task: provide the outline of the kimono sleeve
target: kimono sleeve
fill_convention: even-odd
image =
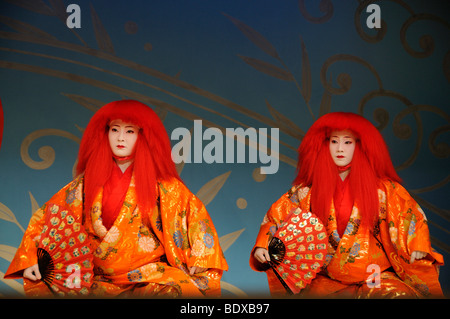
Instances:
[[[32,266],[37,263],[37,245],[42,228],[45,222],[44,211],[44,207],[37,210],[33,215],[25,232],[20,245],[17,250],[15,255],[4,277],[6,279],[14,279],[21,278],[25,269]]]
[[[190,194],[188,204],[187,227],[190,246],[190,251],[187,262],[188,266],[195,266],[205,268],[215,268],[225,270],[229,269],[225,260],[223,252],[220,246],[218,234],[212,220],[203,203],[194,194]]]
[[[211,268],[227,270],[228,266],[221,249],[217,232],[212,220],[204,205],[199,198],[192,194],[182,182],[177,180],[171,180],[160,184],[160,209],[164,235],[163,240],[168,260],[171,265],[181,268],[195,266],[205,268]]]
[[[17,250],[15,255],[4,277],[7,279],[12,279],[21,278],[25,269],[36,264],[37,264],[37,248],[42,230],[46,221],[46,211],[52,208],[54,204],[61,205],[80,206],[82,203],[82,188],[82,177],[79,177],[64,187],[59,191],[39,209],[34,213],[25,232],[20,245]]]
[[[295,203],[291,200],[292,190],[285,194],[272,205],[265,215],[261,224],[259,232],[257,236],[255,244],[252,250],[250,255],[250,259],[249,263],[251,268],[256,271],[264,271],[268,269],[262,264],[254,258],[254,253],[255,249],[260,247],[267,249],[269,242],[279,226],[292,210],[298,207],[298,203]]]
[[[438,267],[444,263],[443,256],[435,251],[431,246],[430,236],[428,226],[427,219],[423,211],[417,203],[405,189],[399,184],[388,181],[384,183],[384,189],[379,190],[379,196],[381,205],[382,217],[380,225],[380,230],[383,247],[394,269],[399,277],[419,290],[424,296],[437,295],[441,295],[442,293],[438,279]],[[422,251],[428,253],[425,258],[410,263],[411,254],[415,251]]]
[[[190,278],[201,291],[204,295],[217,297],[220,296],[220,281],[223,271],[229,269],[220,245],[218,235],[211,218],[201,200],[191,193],[181,181],[173,179],[169,181],[164,181],[159,183],[159,206],[162,236],[161,239],[164,245],[167,260],[171,266],[176,267],[182,270],[187,274],[189,273],[188,268],[195,266],[209,269],[206,271],[190,276]]]

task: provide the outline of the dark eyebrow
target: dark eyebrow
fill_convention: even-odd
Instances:
[[[130,126],[125,126],[125,128],[137,128],[137,127],[133,125],[128,125]],[[122,125],[117,124],[113,124],[115,125],[110,125],[110,127],[119,127]]]
[[[356,139],[354,137],[350,136],[345,136],[342,138],[351,138]],[[340,136],[334,135],[336,136],[330,136],[330,138],[334,138],[332,137],[337,138]]]

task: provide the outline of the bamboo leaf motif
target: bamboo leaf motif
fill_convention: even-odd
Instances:
[[[289,118],[282,114],[273,107],[270,104],[266,99],[266,104],[270,113],[277,123],[278,127],[282,128],[287,131],[289,135],[301,140],[305,134],[305,132],[300,128],[292,121]]]
[[[450,246],[447,244],[441,241],[435,237],[434,236],[430,236],[430,240],[432,245],[432,247],[436,247],[441,250],[447,253],[447,254],[450,253]],[[444,227],[444,231],[448,233],[448,229],[447,231]]]
[[[239,20],[228,15],[223,13],[227,18],[231,20],[240,31],[252,42],[259,48],[267,54],[272,57],[279,59],[279,56],[275,48],[265,37],[255,30],[249,26]]]
[[[257,70],[261,72],[276,78],[287,81],[293,81],[294,79],[291,73],[270,63],[254,58],[239,55],[239,56],[243,61]]]
[[[0,219],[1,219],[14,223],[24,232],[25,232],[25,230],[19,223],[16,218],[14,214],[7,206],[0,202]]]
[[[227,172],[214,178],[208,182],[203,186],[201,188],[196,194],[197,197],[203,202],[205,206],[209,204],[214,198],[223,186],[226,181],[231,173],[231,171]]]
[[[65,23],[66,23],[67,16],[66,7],[63,2],[62,0],[49,0],[49,2],[51,5],[55,14],[59,19]]]
[[[322,96],[321,103],[319,109],[319,117],[330,112],[331,110],[331,103],[332,97],[331,93],[327,90],[325,89],[323,94]],[[331,85],[331,79],[332,77],[330,72],[330,80],[328,81],[327,81],[329,85]]]
[[[179,174],[177,175],[181,175],[183,169],[185,164],[184,160],[183,162],[176,164],[175,163],[177,173]]]
[[[0,218],[3,219],[7,221],[14,222],[16,219],[14,214],[13,213],[7,206],[0,202]]]
[[[99,49],[105,52],[112,54],[114,54],[114,48],[111,40],[99,17],[94,8],[92,4],[90,5],[91,11],[91,16],[95,35]]]
[[[55,37],[40,29],[36,27],[31,25],[11,18],[6,16],[0,16],[0,23],[2,23],[20,33],[31,35],[39,38],[43,38],[55,40],[57,39]]]
[[[0,245],[0,257],[1,257],[9,262],[11,262],[16,252],[17,248],[11,246],[5,245]]]
[[[278,60],[283,65],[284,69],[278,67],[267,62],[257,59],[238,55],[242,59],[248,64],[259,71],[266,74],[282,80],[294,82],[305,101],[310,114],[314,119],[314,115],[309,104],[312,92],[312,84],[311,69],[309,59],[303,39],[301,39],[302,55],[302,87],[298,84],[292,73],[280,57],[274,46],[262,35],[251,27],[240,21],[224,13],[222,13],[236,25],[245,36],[268,55]]]
[[[21,7],[30,11],[41,14],[50,16],[54,16],[55,12],[41,0],[5,0],[5,1]]]
[[[331,99],[332,97],[330,93],[326,90],[324,90],[324,93],[323,93],[319,111],[319,117],[330,112],[331,110]]]
[[[220,237],[219,240],[222,251],[225,252],[239,237],[245,229],[244,227],[243,229],[236,231]]]
[[[311,69],[309,59],[303,39],[301,39],[302,59],[302,88],[301,92],[304,99],[307,104],[309,103],[311,96],[312,86]]]
[[[31,214],[33,215],[40,207],[34,197],[30,191],[29,193],[31,204]]]
[[[65,96],[89,110],[93,111],[94,112],[98,111],[105,103],[96,99],[91,98],[74,94],[64,93],[61,94]]]

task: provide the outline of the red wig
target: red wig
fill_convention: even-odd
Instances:
[[[297,175],[293,183],[297,185],[311,186],[311,209],[323,222],[327,221],[336,185],[339,172],[337,167],[334,163],[329,150],[329,139],[332,131],[350,130],[356,138],[355,149],[348,178],[355,202],[362,216],[361,223],[373,229],[379,213],[378,184],[381,179],[387,179],[398,182],[402,182],[394,169],[385,141],[382,136],[372,123],[363,117],[353,113],[338,112],[327,114],[321,117],[313,124],[304,137],[298,150]]]
[[[138,204],[141,210],[147,212],[155,206],[157,197],[156,192],[156,182],[173,177],[180,179],[171,156],[171,144],[166,131],[161,121],[155,112],[145,104],[132,100],[122,100],[107,104],[98,110],[91,119],[83,134],[78,155],[77,174],[84,174],[85,210],[89,211],[95,197],[108,179],[115,164],[108,138],[109,125],[111,121],[119,119],[125,122],[137,125],[140,129],[134,152],[134,173]],[[145,219],[147,214],[142,214]]]

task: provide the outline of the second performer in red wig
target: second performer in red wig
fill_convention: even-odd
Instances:
[[[306,296],[364,298],[391,298],[442,297],[442,292],[438,278],[438,266],[443,264],[443,257],[431,248],[426,216],[421,208],[401,185],[401,181],[394,169],[387,147],[379,131],[364,117],[351,113],[338,112],[324,115],[311,126],[298,149],[297,175],[291,189],[273,204],[265,216],[250,258],[250,266],[257,271],[266,271],[272,294],[286,293],[275,274],[264,265],[271,260],[267,249],[269,241],[285,219],[294,210],[299,208],[314,213],[325,225],[329,240],[327,257],[320,273],[301,293]]]

